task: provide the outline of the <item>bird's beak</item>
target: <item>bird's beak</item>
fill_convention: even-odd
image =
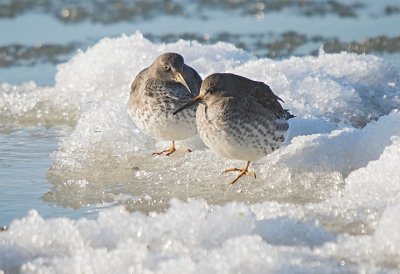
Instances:
[[[175,76],[175,80],[178,82],[179,82],[185,86],[188,90],[191,94],[192,93],[191,89],[189,87],[184,78],[180,72],[177,72]]]
[[[173,112],[173,116],[174,115],[185,109],[190,107],[198,103],[203,99],[204,95],[199,95],[197,96],[190,101]]]

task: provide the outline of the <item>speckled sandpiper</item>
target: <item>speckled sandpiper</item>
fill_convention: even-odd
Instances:
[[[157,57],[153,63],[138,74],[132,83],[130,97],[128,104],[128,110],[131,117],[139,129],[154,138],[161,141],[172,141],[171,147],[163,151],[153,153],[153,155],[161,155],[165,153],[167,156],[176,151],[175,145],[175,141],[182,140],[194,136],[197,132],[195,119],[196,113],[195,107],[189,108],[178,115],[173,115],[173,111],[180,105],[196,97],[199,92],[202,80],[198,73],[192,68],[184,63],[184,58],[180,55],[176,53],[164,53]]]
[[[273,93],[269,86],[262,82],[257,82],[238,75],[227,73],[215,73],[204,79],[198,96],[175,111],[175,115],[185,109],[199,103],[196,114],[196,121],[199,134],[204,143],[215,153],[227,158],[247,161],[244,168],[228,168],[224,172],[236,171],[241,173],[230,183],[232,184],[239,180],[245,174],[256,177],[255,173],[248,170],[251,161],[257,160],[279,148],[285,140],[289,128],[288,119],[295,117],[283,109],[279,101],[283,101]]]

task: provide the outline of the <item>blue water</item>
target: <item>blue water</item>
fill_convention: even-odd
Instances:
[[[365,7],[358,10],[356,18],[350,17],[341,17],[335,14],[328,14],[324,16],[305,16],[288,9],[284,9],[279,12],[267,12],[262,16],[244,15],[238,10],[205,9],[207,19],[195,16],[191,17],[165,15],[161,14],[153,18],[130,21],[119,21],[109,24],[94,23],[87,21],[72,24],[66,24],[57,19],[51,14],[39,12],[24,13],[14,18],[0,18],[0,28],[5,35],[0,35],[0,45],[6,45],[17,44],[35,46],[46,44],[60,44],[77,43],[79,48],[84,50],[94,44],[103,37],[117,37],[124,33],[128,35],[138,31],[151,36],[174,35],[178,36],[190,33],[196,34],[201,37],[213,37],[224,32],[240,36],[257,35],[267,35],[276,36],[289,31],[311,37],[318,36],[329,38],[338,38],[341,42],[362,41],[368,38],[381,36],[396,37],[400,35],[400,14],[385,16],[384,10],[387,5],[398,5],[397,1],[386,0],[377,2],[373,1],[363,1]],[[54,84],[54,75],[56,71],[56,64],[38,64],[34,66],[26,66],[10,67],[6,69],[0,67],[0,82],[7,82],[16,84],[31,80],[44,85]],[[310,42],[294,51],[294,55],[308,55],[311,49],[317,49],[323,44]],[[397,66],[400,62],[398,54],[388,54],[376,52],[376,54],[388,60],[395,60]],[[251,43],[250,38],[244,38],[245,43]],[[71,52],[68,57],[72,57],[75,52]]]
[[[0,226],[9,224],[13,219],[25,216],[28,211],[33,208],[37,209],[40,213],[47,217],[56,216],[65,216],[73,218],[79,217],[83,214],[89,216],[96,211],[96,206],[84,206],[79,209],[64,208],[53,204],[43,203],[42,196],[50,190],[52,186],[47,177],[47,172],[51,162],[51,152],[57,149],[57,142],[60,137],[70,133],[72,128],[66,127],[56,126],[49,128],[41,126],[29,127],[20,128],[0,128],[0,146],[1,150],[0,159]]]

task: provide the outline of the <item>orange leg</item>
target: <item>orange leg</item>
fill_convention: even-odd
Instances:
[[[240,172],[240,174],[229,184],[233,184],[236,183],[243,175],[247,175],[256,178],[256,174],[253,172],[248,171],[248,168],[250,164],[250,160],[249,162],[248,160],[244,168],[243,169],[235,168],[230,168],[226,169],[223,173],[232,172]]]
[[[167,149],[160,152],[155,152],[151,154],[154,155],[163,155],[165,152],[165,156],[169,156],[176,151],[177,151],[176,146],[175,148],[175,143],[176,142],[172,141],[172,146]],[[187,152],[193,152],[189,149],[181,149]],[[179,150],[181,150],[180,148]]]

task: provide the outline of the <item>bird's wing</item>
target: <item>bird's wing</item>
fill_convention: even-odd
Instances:
[[[183,72],[183,76],[186,82],[191,90],[193,95],[197,96],[199,93],[202,81],[202,79],[195,69],[185,64],[184,63]]]
[[[257,102],[266,108],[270,109],[280,118],[288,117],[287,116],[287,111],[285,111],[279,101],[283,102],[283,100],[274,94],[271,89],[268,85],[262,82],[252,82],[254,83],[249,89],[247,85],[247,87],[245,91],[248,95],[252,96]]]
[[[147,67],[140,72],[138,74],[135,78],[131,85],[131,90],[130,92],[131,94],[135,92],[142,84],[144,80],[146,72],[147,72]]]

